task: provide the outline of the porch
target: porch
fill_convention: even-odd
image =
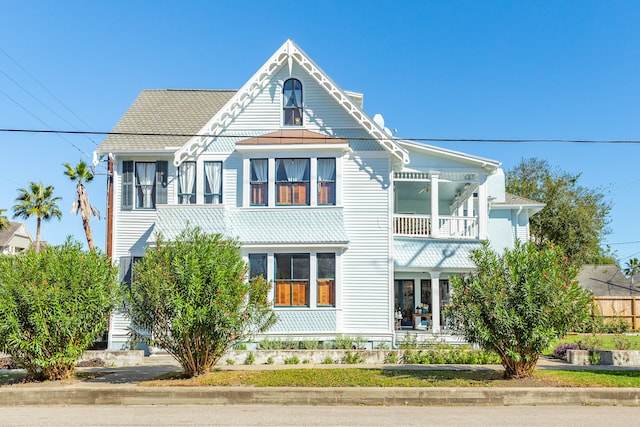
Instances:
[[[454,239],[481,240],[486,238],[488,219],[486,177],[482,174],[456,171],[436,172],[401,171],[394,173],[394,210],[392,227],[394,236],[415,237],[428,237],[446,239]]]
[[[431,215],[403,214],[394,214],[393,219],[394,235],[408,237],[436,237],[447,239],[478,239],[478,216],[447,216],[441,215],[437,220],[438,227],[434,227],[434,220]]]

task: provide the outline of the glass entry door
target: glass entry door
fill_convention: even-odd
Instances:
[[[394,280],[394,310],[400,309],[402,316],[402,325],[407,326],[412,326],[412,314],[414,310],[414,280]]]

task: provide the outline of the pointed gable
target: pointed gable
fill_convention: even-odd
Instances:
[[[329,96],[339,105],[346,114],[374,140],[392,155],[395,165],[407,164],[409,160],[407,151],[403,148],[366,114],[353,98],[353,94],[348,94],[341,89],[291,40],[287,40],[258,71],[229,101],[198,133],[198,136],[192,138],[174,154],[174,164],[177,166],[184,161],[195,157],[204,151],[213,138],[223,134],[240,114],[272,85],[275,75],[283,70],[291,73],[294,66],[299,67]]]

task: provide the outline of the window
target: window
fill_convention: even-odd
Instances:
[[[218,161],[204,161],[204,204],[222,204],[222,162]]]
[[[267,258],[267,254],[249,254],[249,283],[256,277],[261,276],[265,279],[267,279],[267,272],[266,268]]]
[[[310,178],[309,169],[309,159],[276,159],[276,204],[281,205],[309,205],[309,182]]]
[[[167,204],[167,179],[168,161],[146,162],[123,161],[121,206],[123,210],[131,210],[134,206],[138,209],[154,209],[156,204]]]
[[[129,286],[131,286],[133,279],[133,273],[134,265],[142,259],[142,257],[130,256],[120,257],[120,264],[119,262],[120,272],[119,270],[120,278],[120,282],[127,284]]]
[[[179,166],[178,175],[178,204],[196,204],[196,162],[191,161],[189,162],[184,162]]]
[[[317,306],[328,306],[335,307],[335,253],[319,253],[317,256]]]
[[[267,195],[268,189],[268,163],[267,159],[251,159],[251,205],[267,205],[268,201]]]
[[[285,307],[289,306],[298,307],[309,307],[309,301],[310,260],[310,254],[275,254],[276,287],[275,288],[275,306]]]
[[[302,85],[300,81],[296,79],[289,79],[284,82],[283,89],[283,103],[284,125],[287,126],[302,126],[302,107],[303,103],[302,92]]]
[[[318,188],[317,190],[318,196],[317,205],[335,205],[336,201],[335,193],[336,187],[336,163],[335,158],[319,158],[317,161],[317,181]]]

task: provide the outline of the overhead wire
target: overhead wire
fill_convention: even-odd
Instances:
[[[91,131],[69,130],[37,129],[0,128],[0,132],[7,133],[32,133],[55,134],[82,135],[121,136],[169,137],[199,137],[212,138],[219,137],[242,138],[250,138],[256,136],[239,133],[235,134],[207,134],[140,131],[136,132],[110,131]],[[628,139],[541,139],[530,138],[508,139],[474,138],[435,138],[423,137],[413,138],[411,137],[401,138],[389,136],[388,140],[401,141],[446,142],[517,143],[574,143],[597,144],[640,144],[640,140]],[[302,140],[306,139],[315,140],[319,140],[323,138],[322,136],[313,136],[309,137],[272,135],[260,135],[261,139],[280,139]],[[370,141],[381,139],[373,137],[349,137],[350,140]]]

